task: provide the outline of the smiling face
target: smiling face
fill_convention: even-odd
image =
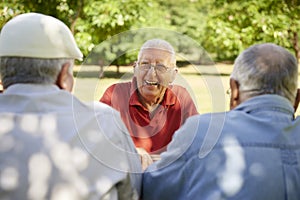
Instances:
[[[174,81],[177,70],[174,62],[172,62],[172,56],[174,56],[170,52],[161,49],[149,48],[150,49],[145,49],[140,52],[139,59],[135,68],[135,76],[137,81],[137,85],[140,98],[143,104],[155,104],[159,103],[162,99],[164,95],[165,91],[169,84]],[[165,72],[160,72],[154,68],[154,66],[163,65],[169,69]],[[144,70],[142,65],[149,64],[153,66],[148,70]]]

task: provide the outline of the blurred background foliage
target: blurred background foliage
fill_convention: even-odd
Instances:
[[[191,55],[195,45],[191,45],[189,40],[178,40],[178,37],[173,37],[175,33],[185,35],[203,48],[215,62],[226,61],[231,62],[242,50],[255,43],[272,42],[286,47],[300,59],[299,41],[300,25],[300,0],[175,0],[55,0],[1,0],[0,5],[0,28],[11,18],[21,13],[32,12],[38,12],[54,16],[66,23],[74,34],[79,47],[87,58],[88,63],[106,65],[110,64],[121,65],[132,64],[136,58],[137,51],[141,44],[151,37],[160,37],[167,40],[176,47],[176,51],[186,55]],[[193,61],[199,63],[206,63],[202,53],[192,56]],[[129,37],[116,37],[116,34],[131,30],[133,35]],[[167,31],[153,31],[154,29]],[[142,29],[145,31],[133,31]]]

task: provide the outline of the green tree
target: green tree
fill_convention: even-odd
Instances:
[[[14,0],[10,1],[6,0],[1,3],[0,2],[1,22],[1,28],[4,23],[10,19],[18,14],[29,12],[37,12],[53,16],[60,19],[70,27],[73,32],[77,19],[82,16],[81,15],[84,4],[84,0],[72,1],[74,0],[29,0]]]
[[[76,33],[75,37],[78,39],[81,49],[84,49],[84,53],[86,54],[92,50],[96,45],[112,36],[122,32],[128,30],[138,21],[144,21],[147,19],[145,17],[148,11],[147,9],[151,6],[151,1],[147,0],[139,0],[141,1],[131,0],[115,1],[107,0],[97,1],[95,0],[85,4],[82,17],[78,21],[76,28]]]
[[[50,15],[60,19],[68,25],[74,34],[80,49],[83,51],[84,55],[88,55],[89,53],[96,45],[110,37],[123,31],[129,30],[137,21],[145,21],[146,19],[144,16],[149,13],[147,9],[152,6],[151,1],[147,0],[141,0],[137,1],[133,0],[125,0],[121,1],[115,0],[76,0],[78,1],[70,0],[14,0],[12,1],[2,1],[0,4],[1,21],[0,22],[1,27],[11,18],[19,14],[29,12],[37,12]]]
[[[295,52],[295,54],[299,60],[298,38],[300,11],[299,2],[295,0],[290,1],[278,0],[249,0],[245,1],[231,0],[216,0],[210,5],[212,11],[207,22],[205,30],[205,34],[209,36],[208,39],[203,41],[204,47],[211,52],[215,53],[216,60],[233,60],[242,50],[255,43],[272,42],[290,49]]]
[[[156,36],[167,40],[175,47],[176,51],[182,55],[190,61],[203,62],[207,62],[207,59],[205,53],[199,53],[199,49],[195,51],[194,46],[195,45],[191,45],[188,39],[184,39],[184,37],[171,37],[175,35],[171,32],[174,31],[192,39],[199,43],[199,47],[201,44],[202,38],[206,38],[203,32],[206,22],[206,17],[208,12],[208,8],[205,1],[197,0],[179,0],[173,1],[157,0],[152,1],[152,7],[151,12],[148,13],[146,22],[137,22],[134,26],[139,28],[148,27],[168,30],[170,31],[170,37],[167,37],[165,32],[161,32],[161,35]],[[182,59],[184,60],[184,58],[179,58],[179,60]]]
[[[15,0],[11,1],[7,1],[5,0],[0,2],[0,28],[2,29],[3,26],[8,20],[17,15],[24,12],[25,8],[24,9],[24,5],[17,3],[19,2]]]

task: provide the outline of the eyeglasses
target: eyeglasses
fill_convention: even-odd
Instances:
[[[169,68],[162,64],[159,64],[153,65],[150,63],[138,63],[139,69],[143,71],[149,71],[153,66],[154,70],[158,73],[165,73],[170,71],[174,68]]]

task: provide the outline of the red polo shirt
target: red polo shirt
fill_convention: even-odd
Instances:
[[[150,119],[150,114],[146,108],[139,102],[136,86],[137,85],[135,77],[131,82],[119,83],[110,86],[105,92],[100,100],[102,102],[111,106],[120,112],[122,119],[129,131],[131,135],[136,147],[141,147],[150,153],[159,153],[165,150],[166,146],[171,140],[174,133],[184,122],[188,117],[198,113],[193,101],[186,89],[178,85],[174,85],[167,88],[163,99],[159,106],[156,110],[154,116]]]

